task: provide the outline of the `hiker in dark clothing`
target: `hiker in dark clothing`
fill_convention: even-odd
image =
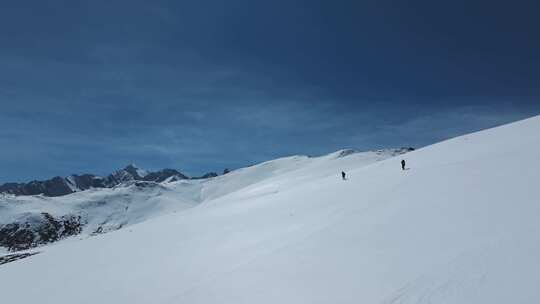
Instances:
[[[406,164],[405,160],[401,160],[401,164],[402,170],[405,170],[405,166]]]
[[[344,180],[346,180],[346,173],[342,171],[341,173],[343,181]]]

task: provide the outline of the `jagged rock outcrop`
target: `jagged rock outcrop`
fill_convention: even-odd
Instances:
[[[80,216],[71,215],[67,215],[56,218],[50,214],[45,212],[38,214],[26,214],[24,218],[11,223],[0,226],[0,246],[5,247],[12,251],[24,250],[48,243],[54,242],[66,237],[78,234],[81,232],[84,222]]]

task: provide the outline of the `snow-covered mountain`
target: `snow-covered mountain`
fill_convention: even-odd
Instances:
[[[4,193],[18,195],[41,195],[52,197],[65,195],[94,188],[110,188],[126,182],[135,181],[151,181],[155,182],[176,181],[190,178],[178,171],[173,169],[165,169],[155,172],[149,172],[134,165],[130,164],[123,169],[117,171],[105,177],[98,176],[93,174],[71,175],[64,178],[58,176],[48,180],[42,181],[34,181],[27,183],[6,183],[0,186],[0,193]]]
[[[155,216],[178,211],[194,206],[204,201],[222,196],[246,187],[253,183],[259,183],[272,177],[279,176],[281,180],[286,180],[286,173],[306,169],[326,162],[330,159],[336,159],[335,165],[339,166],[345,156],[353,156],[353,151],[345,150],[322,157],[297,156],[280,159],[247,168],[234,171],[220,178],[211,179],[217,176],[210,173],[206,178],[189,179],[175,170],[167,169],[156,172],[145,172],[133,165],[115,172],[105,180],[111,184],[110,188],[98,187],[89,188],[84,191],[78,189],[71,194],[57,197],[0,195],[0,247],[5,247],[12,251],[22,250],[57,241],[67,237],[76,235],[85,236],[98,234],[115,230],[146,220]],[[365,165],[410,151],[407,148],[358,153],[345,161],[357,160],[359,164]],[[334,172],[321,171],[321,174],[330,174]]]
[[[143,199],[126,203],[127,211],[140,204],[141,215],[150,211],[160,215],[116,231],[79,240],[73,238],[19,254],[40,253],[0,266],[1,298],[8,303],[180,303],[380,303],[384,304],[433,303],[487,304],[500,303],[539,303],[540,265],[540,187],[540,116],[519,122],[455,138],[397,157],[385,155],[341,152],[315,159],[297,156],[275,160],[207,180],[189,180],[150,187],[158,194],[150,204]],[[144,193],[151,190],[135,189],[136,185],[105,190],[122,197],[122,191]],[[400,162],[403,157],[407,162],[407,170],[401,170]],[[50,205],[62,209],[65,205],[55,200]],[[0,215],[10,209],[5,202],[0,209]],[[343,170],[349,178],[343,181],[338,173]],[[38,204],[26,200],[30,211]],[[61,198],[76,197],[84,191]],[[160,202],[163,195],[169,202]]]

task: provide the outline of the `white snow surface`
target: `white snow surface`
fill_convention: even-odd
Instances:
[[[64,215],[81,216],[84,226],[82,236],[92,235],[97,231],[108,232],[158,216],[180,211],[225,195],[257,195],[258,188],[270,193],[292,184],[298,184],[320,176],[335,175],[338,167],[363,166],[392,157],[399,150],[383,150],[375,152],[355,152],[351,150],[342,150],[323,157],[292,156],[274,160],[250,167],[233,171],[226,175],[210,179],[173,181],[174,176],[161,183],[128,181],[113,188],[97,188],[58,197],[49,197],[41,195],[31,196],[17,196],[6,194],[0,194],[0,226],[13,222],[39,224],[40,213],[48,213],[58,218]],[[238,194],[233,194],[240,189],[244,190]],[[317,174],[308,173],[317,169]],[[327,166],[330,159],[333,166]]]
[[[162,216],[154,217],[124,229],[90,238],[63,242],[40,248],[41,254],[0,266],[0,296],[5,303],[286,303],[491,303],[540,303],[540,186],[540,116],[519,122],[455,138],[397,157],[376,161],[385,156],[374,153],[335,153],[321,158],[289,157],[238,170],[217,178],[201,181],[178,182],[154,188],[170,203],[159,203]],[[406,158],[408,170],[402,171],[399,162]],[[343,169],[350,178],[343,182],[339,174]],[[64,197],[77,197],[81,192]]]

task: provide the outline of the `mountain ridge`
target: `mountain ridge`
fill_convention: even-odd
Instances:
[[[140,168],[133,164],[130,164],[125,167],[110,174],[105,177],[93,174],[73,174],[65,177],[57,176],[44,180],[35,180],[28,182],[17,183],[11,182],[0,184],[0,193],[11,194],[18,196],[31,195],[42,195],[50,197],[62,196],[94,188],[111,188],[126,182],[135,181],[168,182],[191,178],[177,170],[167,168],[156,171],[150,172]],[[208,178],[214,176],[212,172],[205,174],[202,178]]]

